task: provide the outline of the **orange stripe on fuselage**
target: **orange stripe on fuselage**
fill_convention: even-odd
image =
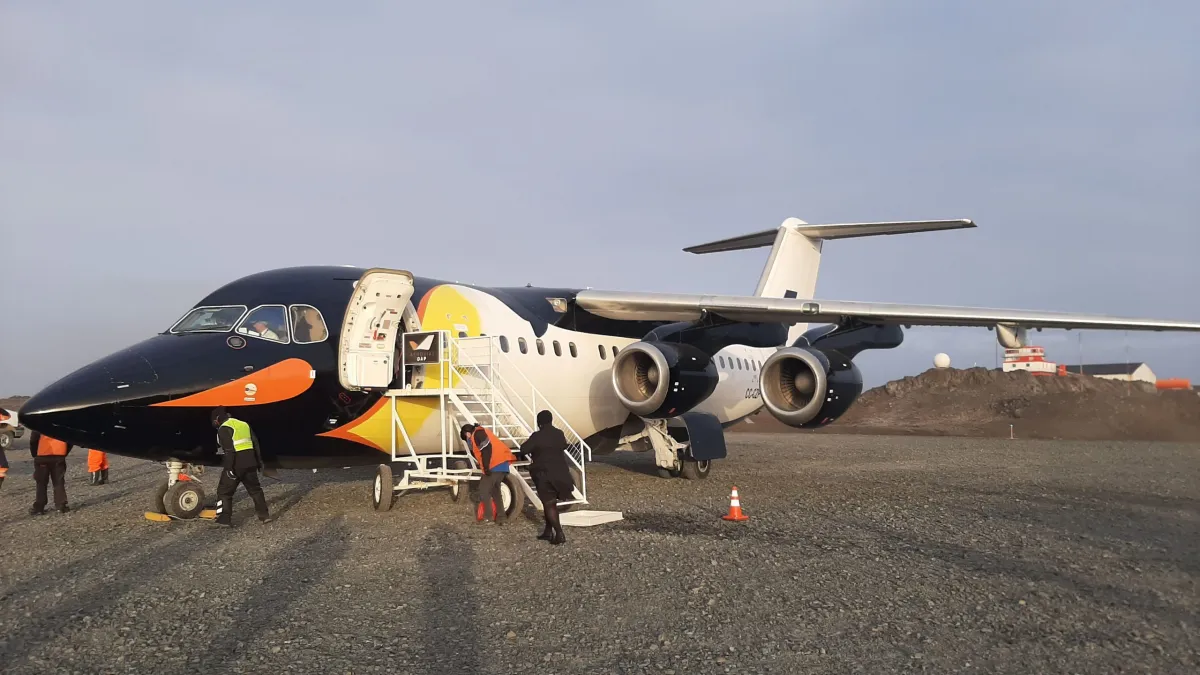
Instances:
[[[275,403],[296,397],[308,390],[314,382],[314,371],[309,363],[300,358],[290,358],[270,366],[260,371],[219,386],[178,399],[152,404],[156,407],[186,407],[249,406]]]

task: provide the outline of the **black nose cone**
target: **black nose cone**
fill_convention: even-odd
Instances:
[[[145,395],[147,389],[157,378],[155,371],[147,360],[132,350],[125,350],[82,368],[48,386],[25,403],[21,410],[21,421],[30,428],[62,440],[89,447],[102,445],[105,438],[115,433],[116,412],[118,403]]]

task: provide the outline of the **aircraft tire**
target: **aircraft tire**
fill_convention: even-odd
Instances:
[[[682,468],[679,475],[688,480],[701,480],[707,478],[710,474],[712,465],[710,460],[700,461],[685,459],[682,463]]]
[[[205,496],[203,488],[198,481],[188,480],[179,480],[166,491],[163,502],[167,515],[181,519],[195,519],[205,507]]]
[[[10,448],[13,443],[14,435],[12,431],[6,430],[0,432],[0,450],[6,450]]]
[[[506,489],[509,496],[509,502],[506,508],[504,509],[506,518],[511,518],[515,514],[520,513],[524,504],[524,494],[511,476],[506,476],[501,485],[501,493],[502,499]]]
[[[394,504],[395,499],[393,475],[391,467],[386,464],[380,464],[372,488],[372,498],[374,509],[378,511],[389,511]]]
[[[677,478],[680,476],[680,470],[675,470],[667,469],[660,467],[656,466],[656,470],[657,474],[660,478],[668,479]]]
[[[167,492],[169,487],[167,479],[163,479],[156,487],[152,496],[149,509],[150,512],[158,514],[167,514],[164,502],[164,498]]]

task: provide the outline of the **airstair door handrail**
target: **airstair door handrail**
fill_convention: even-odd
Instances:
[[[564,416],[559,413],[544,394],[540,394],[536,386],[520,368],[501,350],[492,349],[492,354],[499,354],[500,359],[509,366],[504,372],[515,372],[529,389],[531,394],[532,407],[524,401],[522,397],[517,397],[536,422],[537,407],[548,410],[553,414],[556,421],[577,440],[581,447],[586,449],[590,460],[590,448],[584,441],[582,436],[575,431]],[[499,380],[503,387],[517,393],[516,389],[508,383],[505,377],[499,376]],[[494,336],[485,336],[492,343],[496,342]],[[538,405],[539,394],[543,405]],[[533,424],[531,429],[537,425]]]

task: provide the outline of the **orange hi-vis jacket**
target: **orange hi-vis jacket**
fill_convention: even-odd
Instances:
[[[491,448],[490,455],[490,464],[486,467],[489,471],[497,466],[506,462],[512,462],[516,460],[515,456],[504,442],[497,437],[491,430],[484,427],[480,427],[485,433],[490,443]],[[469,435],[472,453],[477,463],[482,467],[483,463],[481,451],[475,440],[475,433],[474,431]]]
[[[93,449],[88,449],[88,472],[92,473],[100,471],[109,469],[106,453]]]
[[[37,450],[37,457],[43,457],[56,456],[65,457],[68,451],[66,443],[42,434],[39,440]]]

